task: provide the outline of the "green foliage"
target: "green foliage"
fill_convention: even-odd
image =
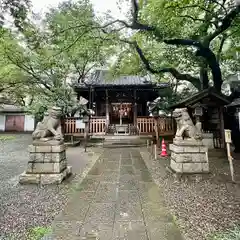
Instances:
[[[154,103],[153,102],[154,110],[160,111],[158,110],[160,110],[166,113],[167,114],[171,113],[171,109],[169,109],[170,106],[175,104],[184,99],[185,99],[193,94],[195,90],[187,86],[183,87],[179,93],[175,87],[171,87],[167,89],[165,89],[159,90],[159,93],[160,99]]]
[[[17,138],[15,136],[7,135],[0,135],[0,141],[14,140]]]
[[[208,240],[239,240],[240,238],[240,227],[238,226],[236,226],[236,227],[232,229],[225,232],[213,234],[214,235],[209,236]]]
[[[11,102],[16,103],[23,104],[23,99],[25,94],[26,84],[28,80],[28,76],[14,64],[12,62],[8,57],[8,50],[6,49],[10,48],[17,54],[20,49],[21,49],[11,32],[5,29],[0,29],[0,85],[0,94],[4,96],[7,96],[10,100],[11,98]]]
[[[3,24],[6,23],[6,15],[8,14],[13,18],[14,24],[19,30],[22,30],[24,25],[24,23],[27,17],[27,14],[30,8],[30,0],[1,0],[0,3],[0,26],[1,28]]]
[[[15,69],[20,85],[12,91],[16,96],[20,94],[23,100],[27,95],[28,99],[24,104],[29,112],[41,119],[45,110],[50,106],[55,105],[63,108],[64,114],[72,114],[77,105],[76,96],[72,87],[76,83],[83,83],[94,68],[106,65],[109,57],[114,51],[112,40],[106,41],[103,40],[103,33],[96,27],[98,24],[91,4],[85,0],[81,0],[77,2],[64,2],[60,4],[58,8],[51,9],[41,21],[40,25],[30,21],[25,23],[25,27],[20,34],[10,33],[12,39],[14,36],[17,40],[8,41],[5,36],[2,42],[4,47],[3,52],[4,59],[11,64],[2,69],[3,75],[11,67]],[[7,88],[11,85],[9,80],[5,78]],[[13,79],[15,84],[17,79]],[[13,74],[12,69],[9,73]],[[12,75],[8,74],[9,79]]]
[[[235,7],[235,1],[231,0],[223,1],[223,5],[218,1],[186,0],[178,0],[174,1],[164,0],[148,0],[145,5],[139,3],[140,9],[140,14],[139,21],[155,28],[159,34],[155,35],[151,32],[145,31],[139,31],[134,33],[130,40],[135,39],[141,48],[151,67],[156,70],[163,69],[167,67],[175,68],[179,73],[187,73],[195,77],[199,77],[200,83],[200,68],[206,69],[211,81],[210,69],[204,66],[206,60],[201,57],[196,56],[196,51],[193,47],[189,47],[163,44],[163,40],[168,39],[191,39],[199,41],[204,45],[210,48],[215,54],[220,64],[222,71],[224,81],[229,74],[235,73],[239,66],[239,61],[236,56],[239,46],[240,32],[238,16],[227,30],[220,34],[218,34],[208,43],[208,38],[216,29],[222,23],[222,19]],[[146,74],[145,65],[140,61],[132,46],[128,47],[124,46],[113,69],[120,73],[135,73]],[[171,80],[171,73],[160,73],[158,77],[160,81],[163,79]],[[191,82],[191,80],[184,79]]]
[[[27,240],[39,240],[43,238],[44,236],[45,235],[51,233],[51,228],[47,227],[35,227],[29,230],[29,231]]]

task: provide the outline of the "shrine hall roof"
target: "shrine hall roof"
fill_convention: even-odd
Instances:
[[[164,83],[158,84],[160,83],[154,83],[149,76],[142,77],[140,76],[133,76],[135,75],[129,76],[120,76],[114,79],[113,80],[111,76],[107,70],[97,70],[92,76],[83,83],[79,83],[74,86],[79,87],[94,86],[98,87],[111,86],[140,86],[138,85],[144,86],[149,85],[153,85],[161,87],[168,87],[169,85],[168,83]]]

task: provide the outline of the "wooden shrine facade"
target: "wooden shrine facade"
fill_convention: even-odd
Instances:
[[[154,132],[154,126],[156,122],[154,118],[149,116],[148,106],[147,102],[151,102],[159,96],[159,89],[167,88],[168,84],[157,84],[150,81],[145,77],[131,76],[126,76],[120,77],[114,80],[109,80],[107,71],[98,70],[88,82],[75,84],[75,90],[78,95],[78,99],[81,96],[89,100],[89,105],[88,107],[94,110],[95,114],[90,121],[90,133],[95,134],[112,134],[117,125],[125,125],[129,134],[134,134],[138,133],[142,134],[146,134]],[[75,124],[76,118],[68,118],[65,127],[67,133],[80,133],[85,130],[77,129]],[[169,125],[169,121],[167,119],[165,123]],[[169,126],[165,128],[167,129],[173,128]],[[162,130],[165,127],[161,126]]]

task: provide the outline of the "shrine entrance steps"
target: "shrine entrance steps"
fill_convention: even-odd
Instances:
[[[103,143],[103,147],[106,148],[116,148],[133,147],[141,147],[146,146],[146,137],[143,138],[139,136],[135,136],[119,135],[115,135],[113,136],[105,136],[105,139]]]
[[[129,135],[139,135],[139,131],[138,131],[137,127],[132,124],[110,124],[107,129],[106,133],[108,134],[106,135],[114,135],[118,136]]]

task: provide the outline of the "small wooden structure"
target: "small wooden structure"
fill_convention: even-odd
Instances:
[[[225,145],[224,140],[224,125],[225,113],[224,106],[230,103],[226,96],[221,93],[217,92],[214,88],[210,88],[193,95],[190,97],[178,103],[173,105],[170,107],[172,110],[177,108],[181,108],[185,107],[188,108],[189,113],[193,120],[193,121],[197,120],[193,117],[193,112],[196,106],[202,106],[203,110],[203,116],[199,119],[202,123],[202,128],[204,133],[213,133],[214,147],[217,148],[224,148]]]

